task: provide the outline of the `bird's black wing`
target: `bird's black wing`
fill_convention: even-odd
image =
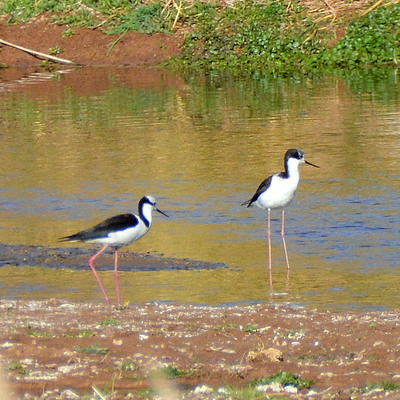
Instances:
[[[125,213],[127,214],[122,214],[111,217],[101,222],[93,227],[86,230],[81,231],[75,234],[60,238],[60,240],[65,241],[86,241],[99,238],[107,237],[109,233],[135,227],[140,223],[138,217],[130,213]]]
[[[242,203],[242,205],[247,205],[247,207],[250,207],[258,198],[262,193],[268,189],[271,183],[272,179],[273,176],[269,176],[271,177],[266,178],[259,186],[257,190],[251,199],[246,201],[247,202]]]

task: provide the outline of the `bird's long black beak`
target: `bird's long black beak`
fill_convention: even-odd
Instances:
[[[156,207],[155,210],[160,213],[167,217],[170,217],[168,215]]]
[[[320,168],[320,167],[305,160],[305,163],[314,167],[319,168]]]

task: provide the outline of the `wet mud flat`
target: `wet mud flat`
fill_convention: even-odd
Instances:
[[[0,266],[39,266],[58,269],[56,268],[81,269],[88,268],[88,261],[99,249],[92,248],[87,249],[75,247],[69,247],[53,248],[41,246],[14,245],[0,244]],[[229,267],[222,263],[214,263],[185,259],[178,259],[146,253],[137,253],[126,251],[120,251],[119,270],[124,271],[145,271],[168,270],[209,269]],[[101,270],[108,270],[112,269],[114,264],[113,251],[108,249],[96,261],[96,269]]]
[[[0,337],[0,356],[9,385],[10,399],[175,399],[203,400],[220,399],[396,399],[400,398],[400,313],[396,311],[347,313],[336,313],[268,304],[225,306],[210,306],[157,303],[133,304],[119,309],[99,303],[85,304],[64,302],[59,300],[37,301],[1,300],[0,305],[1,324]],[[267,382],[268,378],[280,372],[294,375],[297,379],[291,384],[283,382]],[[242,397],[250,391],[257,393],[250,397]]]

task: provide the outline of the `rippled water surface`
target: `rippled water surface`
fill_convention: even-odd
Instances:
[[[399,248],[400,244],[400,86],[395,71],[309,78],[275,78],[271,77],[239,79],[217,76],[183,78],[166,72],[134,69],[83,69],[59,74],[30,74],[12,70],[0,71],[0,180],[0,243],[59,247],[58,238],[88,227],[114,214],[136,210],[139,198],[146,194],[156,195],[159,207],[170,215],[169,220],[156,213],[150,233],[127,250],[223,263],[231,267],[216,270],[121,272],[123,299],[132,302],[161,300],[218,304],[257,301],[275,301],[339,309],[380,309],[400,306]],[[268,289],[265,211],[240,206],[269,174],[283,170],[283,153],[292,146],[304,149],[307,159],[322,168],[301,167],[301,183],[295,200],[286,211],[286,234],[292,267],[289,288],[285,285],[286,269],[280,237],[280,211],[273,211],[273,270],[276,293],[271,299]],[[79,301],[102,301],[94,280],[89,270],[55,270],[38,265],[30,267],[0,267],[0,289],[7,298],[37,298],[58,297]],[[111,270],[100,273],[112,291],[113,279]]]

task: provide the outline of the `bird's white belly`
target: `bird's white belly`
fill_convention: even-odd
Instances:
[[[148,232],[148,228],[141,222],[138,226],[120,231],[110,232],[107,237],[95,239],[96,240],[91,241],[92,243],[109,244],[113,246],[119,247],[126,246],[138,240],[142,237]]]
[[[267,191],[261,194],[257,200],[255,204],[259,207],[269,209],[281,208],[287,206],[293,199],[295,195],[299,180],[297,179],[283,179],[278,177],[274,177],[273,181]]]

